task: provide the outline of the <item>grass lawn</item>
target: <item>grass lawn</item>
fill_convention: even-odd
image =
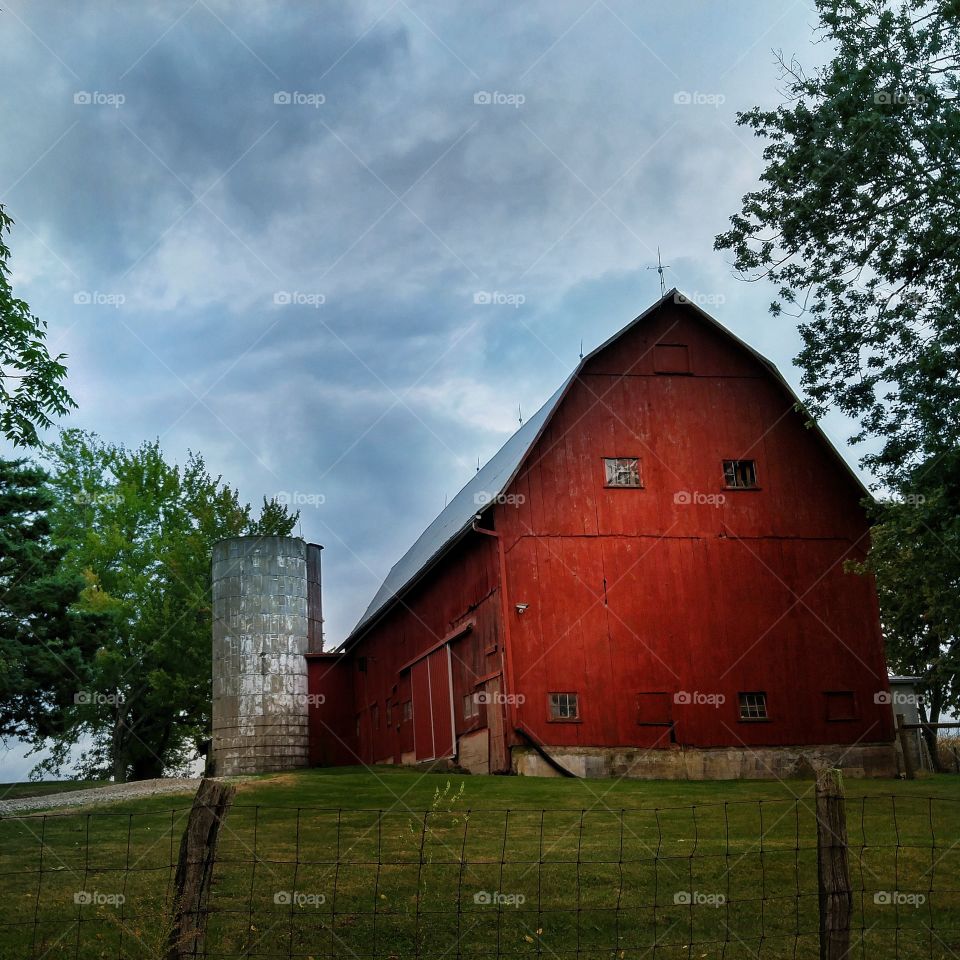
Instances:
[[[342,768],[261,777],[241,782],[221,836],[207,946],[211,956],[392,957],[532,957],[637,958],[668,957],[817,957],[816,836],[811,781],[662,782],[478,777]],[[169,886],[190,797],[167,796],[0,821],[0,880],[5,908],[0,916],[0,957],[162,957]],[[947,957],[960,947],[960,776],[946,775],[914,781],[846,781],[855,939],[874,960],[884,957]],[[75,903],[76,893],[87,893],[94,903]]]

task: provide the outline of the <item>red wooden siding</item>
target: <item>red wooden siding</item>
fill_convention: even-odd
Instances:
[[[414,744],[417,762],[452,757],[455,752],[451,671],[449,645],[445,645],[416,662],[411,669],[411,680],[413,695]]]
[[[308,654],[308,692],[310,696],[309,722],[310,726],[310,762],[315,765],[349,765],[359,762],[355,732],[355,718],[351,672],[355,667],[351,661],[334,654]]]
[[[456,736],[486,726],[485,710],[478,719],[464,720],[461,706],[464,695],[472,694],[484,677],[502,670],[496,542],[476,534],[452,551],[447,562],[440,565],[386,615],[348,657],[353,665],[345,679],[356,704],[362,732],[372,704],[379,704],[380,728],[359,743],[357,763],[400,762],[404,758],[428,759],[425,745],[430,737],[430,714],[422,704],[430,701],[436,705],[433,715],[435,741],[428,741],[440,751],[429,755],[440,757],[452,755]],[[435,699],[425,700],[426,671],[417,671],[412,663],[453,634],[448,653],[446,644],[430,655]],[[402,720],[402,702],[413,699],[413,721]],[[386,701],[396,702],[389,727],[385,722]],[[473,625],[468,631],[456,634],[457,627],[468,621]],[[450,683],[453,687],[453,730],[451,735]],[[449,656],[450,673],[441,675]],[[358,670],[357,661],[362,656],[365,671]],[[437,690],[442,686],[445,695],[441,703]]]
[[[516,713],[524,726],[548,745],[664,746],[664,728],[637,723],[637,696],[643,693],[670,692],[676,741],[695,746],[828,743],[890,740],[890,711],[873,701],[887,680],[872,582],[843,571],[843,560],[865,553],[868,530],[857,485],[813,431],[807,430],[786,393],[758,360],[686,309],[667,307],[594,359],[577,379],[510,489],[507,504],[497,506],[497,525],[507,552],[508,603],[531,605],[511,623],[516,663],[515,691],[526,699]],[[639,456],[644,489],[612,489],[604,486],[603,457]],[[662,340],[689,346],[691,376],[656,374],[652,348]],[[759,490],[726,490],[722,470],[723,459],[755,459]],[[860,716],[842,724],[827,721],[823,698],[826,690],[854,691]],[[578,691],[582,718],[576,722],[548,722],[547,697],[551,691]],[[766,691],[771,719],[766,723],[739,721],[736,695],[742,691]]]
[[[427,658],[430,672],[431,704],[433,716],[433,758],[442,758],[453,757],[455,753],[455,745],[453,699],[449,645],[435,652]]]
[[[410,670],[413,708],[413,731],[415,756],[417,761],[434,759],[434,721],[431,691],[431,679],[427,658],[417,662]]]

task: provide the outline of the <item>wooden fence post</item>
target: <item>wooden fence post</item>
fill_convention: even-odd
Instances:
[[[903,756],[906,779],[911,780],[915,779],[916,775],[914,762],[912,753],[910,749],[910,739],[909,732],[905,726],[905,715],[899,712],[896,716],[897,727],[901,749]]]
[[[821,960],[847,960],[850,949],[850,928],[853,898],[849,875],[845,805],[841,772],[838,768],[819,771],[816,781],[816,793],[820,956]]]
[[[202,956],[207,917],[207,906],[220,828],[235,793],[235,786],[204,778],[199,785],[181,842],[174,884],[173,916],[168,945],[167,960],[180,960]]]

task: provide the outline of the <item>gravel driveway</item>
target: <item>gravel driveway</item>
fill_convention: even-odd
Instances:
[[[161,778],[66,792],[11,800],[0,800],[0,816],[34,810],[73,807],[170,794],[194,794],[200,782],[200,778]]]

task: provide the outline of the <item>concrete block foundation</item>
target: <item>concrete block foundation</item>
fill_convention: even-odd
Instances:
[[[577,776],[602,778],[617,777],[675,780],[780,779],[812,776],[814,771],[824,766],[839,767],[850,777],[897,777],[897,761],[894,743],[884,743],[741,748],[737,747],[660,749],[579,747],[544,748],[550,756]],[[534,749],[526,747],[512,747],[512,770],[518,775],[560,777]]]

